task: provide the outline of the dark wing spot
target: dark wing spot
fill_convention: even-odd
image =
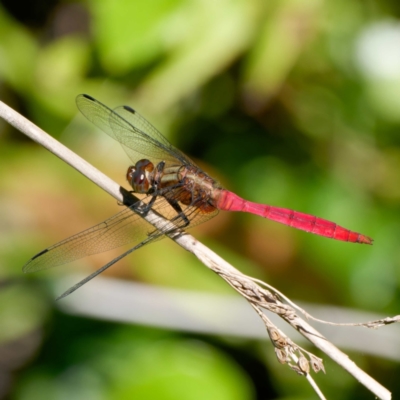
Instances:
[[[31,260],[33,261],[34,260],[40,256],[48,252],[50,250],[46,249],[37,254],[33,257],[32,258]]]
[[[94,101],[96,100],[92,97],[86,94],[81,95],[89,100]]]
[[[135,114],[135,110],[129,106],[125,106],[127,105],[123,106],[124,109],[133,114]]]

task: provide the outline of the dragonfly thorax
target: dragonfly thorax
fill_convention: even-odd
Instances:
[[[152,185],[153,178],[154,164],[146,159],[141,159],[134,166],[130,166],[127,171],[126,177],[129,183],[133,187],[134,192],[139,193],[147,193]]]

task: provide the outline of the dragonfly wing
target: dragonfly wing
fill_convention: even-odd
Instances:
[[[78,108],[85,117],[91,122],[110,136],[116,140],[119,140],[114,134],[109,122],[109,117],[113,111],[110,108],[96,100],[90,96],[83,94],[76,96],[76,104]]]
[[[201,223],[213,217],[218,213],[217,209],[211,212],[203,213],[199,207],[192,205],[185,208],[185,217],[190,221],[190,225],[186,226],[185,219],[180,215],[176,214],[169,222],[167,221],[161,230],[155,230],[146,236],[148,237],[141,242],[120,255],[86,277],[71,287],[56,299],[59,300],[69,295],[110,267],[123,258],[145,245],[162,237],[163,233],[171,232],[177,228],[182,228],[184,227],[189,228]],[[163,206],[166,203],[164,203],[154,205],[160,211],[165,211],[167,208]],[[176,211],[169,210],[172,212]]]
[[[33,257],[23,268],[23,272],[32,272],[46,269],[68,263],[87,256],[103,252],[131,243],[137,244],[152,237],[152,241],[159,238],[170,229],[170,221],[160,225],[158,230],[156,229],[136,212],[132,210],[140,204],[142,206],[151,200],[152,196],[148,196],[144,199],[128,208],[127,208],[103,222],[68,238],[42,251]],[[155,204],[160,214],[168,216],[171,208],[169,204],[163,197],[158,197]]]
[[[135,163],[144,156],[148,157],[154,162],[166,161],[170,164],[178,165],[189,164],[190,160],[177,149],[173,146],[146,120],[128,106],[119,107],[115,110],[112,110],[100,102],[87,95],[79,95],[76,99],[76,103],[78,108],[86,118],[114,139],[121,143],[131,160]]]
[[[59,300],[67,296],[72,293],[91,280],[123,258],[130,254],[136,250],[153,241],[157,239],[154,235],[153,237],[149,236],[149,237],[137,245],[115,258],[109,262],[80,281],[71,287],[57,298],[56,300]]]
[[[114,109],[114,113],[122,118],[125,124],[121,125],[121,119],[117,119],[112,116],[110,120],[110,123],[114,130],[114,132],[121,131],[120,135],[124,135],[123,131],[126,130],[126,123],[128,123],[132,129],[138,129],[143,135],[145,142],[139,144],[139,148],[136,142],[132,141],[132,137],[128,137],[124,144],[132,150],[136,151],[140,148],[140,153],[150,157],[162,161],[169,161],[175,163],[178,159],[178,164],[183,165],[196,165],[187,156],[175,147],[149,122],[138,112],[129,106],[121,106]],[[152,146],[153,144],[161,145],[162,154],[156,155],[152,150]],[[168,155],[165,154],[166,151]]]

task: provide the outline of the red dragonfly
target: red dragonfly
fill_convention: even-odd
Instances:
[[[168,142],[161,133],[137,112],[128,106],[122,106],[112,110],[90,96],[83,93],[76,98],[77,107],[87,119],[120,143],[134,164],[128,168],[126,177],[134,192],[145,196],[117,214],[103,222],[68,238],[38,253],[23,268],[23,272],[31,272],[61,265],[86,256],[106,251],[130,243],[135,243],[135,246],[111,261],[66,291],[59,299],[68,295],[131,252],[179,228],[187,228],[203,222],[215,216],[219,210],[248,212],[308,232],[342,241],[370,244],[374,241],[369,237],[346,229],[332,222],[310,215],[287,209],[250,202],[223,188],[184,154]],[[152,209],[164,218],[165,222],[156,228],[141,217]]]

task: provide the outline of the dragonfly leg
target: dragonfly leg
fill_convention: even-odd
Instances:
[[[140,214],[145,215],[148,213],[153,206],[157,198],[157,197],[156,193],[147,204],[140,205],[140,206],[135,208]]]
[[[187,227],[190,223],[189,219],[187,217],[183,211],[181,207],[178,202],[178,201],[171,199],[166,198],[166,199],[171,206],[177,213],[178,215],[173,219],[176,220],[177,218],[181,218],[183,220],[184,224],[182,227],[183,228]]]

